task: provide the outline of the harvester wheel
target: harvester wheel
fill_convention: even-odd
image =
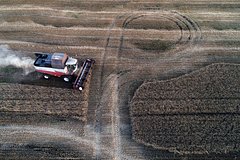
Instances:
[[[69,82],[71,80],[67,77],[63,77],[63,79],[65,82]]]
[[[72,78],[71,76],[64,76],[61,78],[65,81],[63,82],[69,82],[73,79]]]
[[[81,91],[83,90],[83,87],[81,87],[77,88]]]
[[[45,74],[43,76],[44,79],[49,80],[50,78],[50,76]]]

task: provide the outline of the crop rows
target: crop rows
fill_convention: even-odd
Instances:
[[[7,100],[5,101],[1,101],[2,106],[1,109],[7,111],[27,112],[40,112],[47,113],[52,114],[50,113],[65,114],[72,114],[81,115],[79,116],[86,114],[86,108],[82,108],[82,106],[84,106],[86,102],[76,101],[57,101],[52,100],[48,101],[38,100],[33,101],[25,100]]]
[[[145,144],[149,144],[157,148],[163,148],[177,152],[186,153],[223,153],[235,151],[239,151],[239,145],[240,141],[239,137],[240,131],[239,91],[240,83],[239,82],[240,74],[239,75],[240,65],[222,64],[214,64],[198,71],[181,77],[166,81],[148,82],[139,87],[134,96],[131,103],[130,112],[132,119],[132,127],[134,139]]]
[[[124,6],[125,9],[137,9],[148,10],[152,8],[161,9],[167,8],[172,9],[181,9],[183,10],[187,8],[191,8],[193,10],[203,10],[207,8],[212,9],[224,9],[224,10],[240,8],[237,0],[226,1],[218,0],[211,1],[211,3],[203,3],[206,1],[195,1],[187,2],[182,0],[170,2],[171,1],[150,1],[136,0],[132,1],[124,0],[114,1],[104,0],[98,1],[92,0],[74,1],[72,2],[64,0],[60,1],[56,1],[56,0],[49,2],[51,1],[44,0],[40,2],[36,0],[19,0],[17,1],[15,0],[15,5],[22,5],[23,3],[27,5],[34,5],[42,7],[61,8],[67,9],[90,10],[94,11],[101,10],[113,10],[120,9]],[[2,1],[0,4],[6,6],[13,6],[12,1]]]
[[[63,116],[74,117],[78,119],[86,118],[87,112],[87,105],[88,107],[87,98],[87,94],[80,94],[80,92],[71,89],[55,88],[44,87],[27,85],[15,84],[2,84],[0,87],[0,93],[1,91],[0,100],[1,105],[0,107],[0,111],[7,112],[30,113],[37,113],[53,115],[58,115]]]
[[[157,116],[135,117],[133,119],[133,132],[134,138],[138,141],[146,143],[151,145],[157,148],[164,148],[170,150],[174,148],[174,150],[183,153],[223,153],[233,151],[237,151],[240,146],[240,137],[239,139],[240,130],[239,126],[240,120],[240,115],[197,115],[193,116],[183,115],[176,115],[174,116]]]
[[[227,113],[234,113],[239,112],[239,108],[238,107],[240,103],[240,99],[188,99],[184,100],[180,99],[174,99],[172,100],[147,100],[137,101],[132,103],[131,113],[136,116],[140,115],[144,115],[169,114],[188,114],[209,113],[222,113],[220,114]]]
[[[71,98],[73,100],[77,100],[75,99],[81,100],[83,97],[83,100],[86,100],[86,97],[83,96],[78,92],[74,90],[67,89],[61,88],[53,88],[38,86],[27,85],[15,84],[6,84],[2,83],[0,86],[0,92],[2,93],[0,97],[1,101],[3,99],[8,99],[12,98],[17,99],[19,98],[24,99],[43,99],[47,98],[52,99],[63,99],[61,98],[67,99]],[[54,94],[57,93],[59,94]],[[60,96],[63,95],[65,96]]]
[[[96,17],[92,16],[87,16],[82,13],[74,12],[76,13],[68,13],[64,12],[44,9],[42,10],[33,9],[32,11],[30,10],[20,9],[22,10],[17,10],[7,11],[3,12],[1,11],[2,15],[0,20],[8,22],[18,22],[20,18],[23,22],[33,22],[36,24],[45,26],[62,27],[95,27],[104,28],[108,26],[111,22],[110,18],[106,17],[99,19],[96,22]]]
[[[167,81],[158,81],[150,83],[146,83],[142,85],[139,89],[140,91],[135,93],[135,99],[154,99],[158,100],[165,99],[207,99],[214,98],[218,99],[225,98],[240,98],[240,85],[239,81],[240,73],[239,71],[240,67],[239,65],[224,64],[216,64],[210,66],[205,69],[195,73],[177,78]],[[145,92],[141,91],[145,90]]]

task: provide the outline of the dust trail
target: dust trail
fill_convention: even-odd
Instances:
[[[17,68],[22,68],[25,74],[27,75],[29,73],[34,71],[34,67],[33,66],[34,60],[30,57],[22,56],[24,55],[20,52],[14,51],[9,48],[8,45],[0,45],[0,68],[9,66],[13,66]]]

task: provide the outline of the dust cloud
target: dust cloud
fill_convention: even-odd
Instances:
[[[34,64],[34,59],[30,58],[32,57],[28,57],[24,56],[21,52],[11,50],[8,46],[9,45],[0,45],[0,68],[1,68],[9,66],[14,66],[14,67],[23,69],[25,75],[29,74],[29,73],[34,71],[33,62]]]

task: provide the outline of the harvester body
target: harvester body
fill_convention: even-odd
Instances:
[[[80,66],[77,59],[70,57],[65,53],[52,53],[54,54],[48,53],[35,53],[36,57],[36,59],[34,63],[35,70],[43,74],[45,79],[49,79],[49,76],[61,77],[65,80],[63,81],[69,82],[71,79],[74,83],[73,84],[73,88],[81,90],[83,90],[84,86],[84,84],[87,80],[90,74],[93,65],[95,61],[91,59],[86,59],[81,67]]]
[[[35,53],[35,54],[37,58],[34,63],[34,68],[35,66],[36,71],[41,73],[59,77],[66,76],[70,76],[75,74],[75,73],[78,69],[78,63],[77,59],[71,58],[73,57],[68,57],[68,55],[64,53],[56,53],[52,54],[48,53]]]

